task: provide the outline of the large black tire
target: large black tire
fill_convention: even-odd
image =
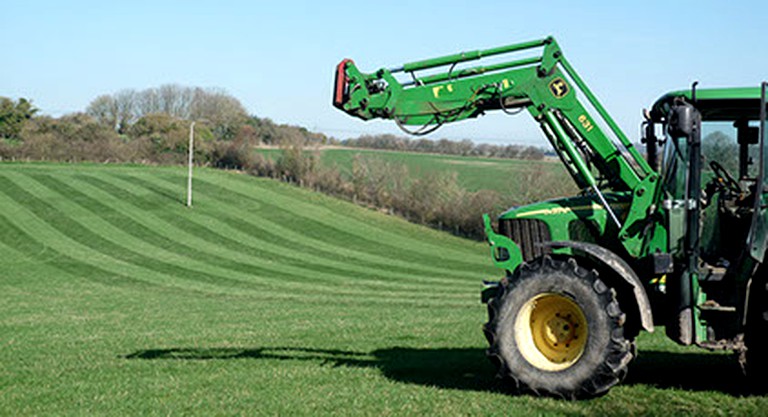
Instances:
[[[750,290],[749,309],[747,313],[747,323],[745,332],[746,362],[744,369],[750,385],[753,390],[760,393],[768,392],[768,282],[766,274],[766,268],[761,267],[756,274]]]
[[[632,342],[625,339],[623,326],[626,319],[616,300],[615,291],[604,284],[595,271],[582,268],[573,259],[559,260],[545,256],[518,269],[512,277],[503,281],[498,295],[488,303],[489,320],[483,328],[490,344],[487,355],[498,368],[498,376],[510,382],[512,389],[519,393],[527,393],[573,399],[589,398],[605,394],[625,377],[628,365],[634,357]]]

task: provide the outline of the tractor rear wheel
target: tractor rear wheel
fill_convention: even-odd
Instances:
[[[572,399],[596,397],[603,394],[623,379],[633,355],[632,343],[625,339],[623,326],[625,318],[616,299],[615,292],[599,279],[596,271],[581,268],[574,259],[559,260],[546,256],[523,266],[511,277],[503,282],[498,295],[488,303],[489,320],[484,329],[490,344],[487,355],[498,367],[499,377],[509,380],[518,392],[546,395]]]
[[[754,281],[750,290],[749,309],[747,313],[747,322],[744,339],[746,347],[746,363],[744,369],[752,389],[760,393],[768,392],[768,354],[768,272],[765,267],[761,267],[754,278]]]

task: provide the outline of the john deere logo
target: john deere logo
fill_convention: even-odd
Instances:
[[[567,95],[569,91],[569,88],[566,82],[561,78],[556,78],[550,82],[549,86],[551,93],[552,91],[553,96],[559,99]]]

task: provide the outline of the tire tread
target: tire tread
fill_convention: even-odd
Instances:
[[[629,364],[634,357],[634,342],[626,340],[623,333],[623,326],[626,317],[618,304],[615,291],[600,280],[597,271],[583,268],[572,258],[563,261],[547,255],[528,263],[523,264],[511,278],[503,280],[498,295],[488,302],[489,321],[482,327],[489,343],[487,355],[497,368],[497,377],[506,380],[515,392],[575,400],[596,397],[605,394],[612,387],[623,380],[627,373]],[[512,372],[509,365],[500,351],[496,329],[500,322],[500,312],[506,295],[514,291],[530,275],[543,274],[563,273],[573,279],[585,280],[597,297],[600,304],[611,322],[610,347],[602,362],[590,378],[574,390],[561,390],[533,383],[527,383]]]

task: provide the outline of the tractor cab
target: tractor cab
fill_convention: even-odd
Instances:
[[[667,324],[668,335],[680,343],[707,345],[735,338],[743,329],[746,302],[750,279],[761,262],[766,248],[765,240],[766,214],[763,193],[767,190],[764,172],[766,161],[764,130],[765,100],[761,87],[689,90],[667,93],[655,103],[650,113],[645,138],[651,165],[657,166],[661,176],[659,202],[667,224],[669,252],[673,257],[675,266],[666,280],[680,284],[672,287],[672,297],[666,297],[676,324]],[[662,126],[663,136],[657,140],[655,126]],[[660,164],[656,150],[656,144],[661,145]],[[727,320],[720,319],[723,315],[732,316]],[[685,308],[698,304],[698,309]],[[686,332],[678,327],[695,330]]]
[[[675,135],[670,126],[670,113],[674,107],[684,102],[691,103],[700,116],[700,158],[701,182],[699,203],[702,213],[701,257],[712,264],[726,267],[737,260],[739,249],[743,249],[751,223],[757,186],[761,172],[760,109],[761,92],[759,88],[741,88],[737,89],[704,89],[696,91],[695,104],[690,90],[674,92],[665,95],[654,104],[651,114],[652,120],[664,126],[664,138],[660,142],[663,146],[660,168],[664,194],[662,204],[670,210],[677,207],[683,208],[691,165],[690,142],[685,136]],[[671,246],[681,250],[678,240],[671,240]]]

